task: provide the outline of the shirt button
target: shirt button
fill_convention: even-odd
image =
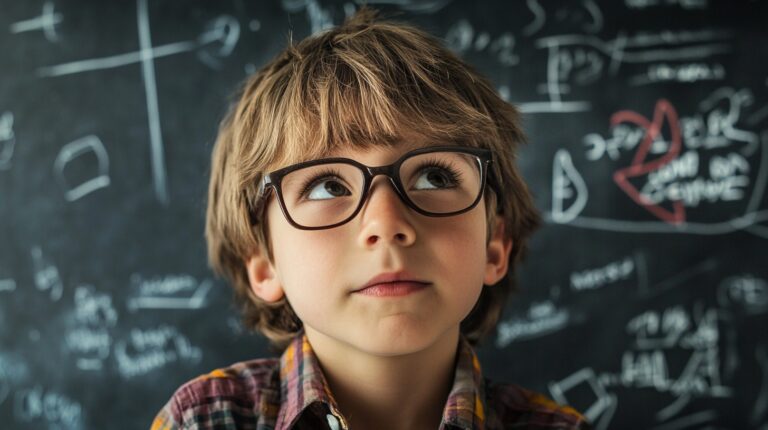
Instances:
[[[337,418],[332,414],[327,414],[326,417],[330,430],[339,430],[340,428],[339,422]]]

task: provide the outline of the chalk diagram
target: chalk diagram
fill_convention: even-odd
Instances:
[[[612,182],[628,198],[616,204],[632,203],[644,209],[652,220],[634,221],[583,216],[590,194],[589,186],[573,162],[571,154],[567,149],[559,149],[554,156],[552,176],[552,207],[546,218],[551,222],[585,228],[624,232],[682,233],[708,235],[724,234],[739,230],[744,230],[759,237],[768,238],[768,208],[762,207],[768,178],[768,129],[760,134],[737,128],[740,110],[751,97],[749,90],[736,91],[728,87],[717,90],[699,106],[708,115],[705,136],[697,136],[696,122],[701,122],[702,112],[681,119],[670,101],[661,98],[657,101],[650,119],[638,112],[623,110],[613,114],[610,121],[613,136],[604,138],[596,134],[587,135],[584,140],[589,149],[586,154],[588,162],[610,157],[617,160],[622,150],[635,149],[629,166],[617,168],[605,182]],[[701,221],[699,207],[706,205],[727,205],[729,214],[715,220]],[[715,107],[724,102],[730,105],[726,111]],[[729,215],[735,212],[734,206],[742,206],[739,215]]]
[[[165,205],[169,204],[169,195],[158,93],[154,62],[165,57],[192,52],[196,52],[198,59],[210,68],[217,69],[221,67],[221,59],[231,54],[240,37],[240,23],[231,15],[222,15],[211,20],[196,40],[187,40],[153,46],[147,0],[137,0],[137,31],[140,48],[136,51],[117,54],[105,57],[84,59],[37,68],[37,77],[48,79],[74,74],[93,72],[140,64],[144,88],[148,121],[151,166],[154,194],[158,201]],[[73,185],[64,193],[67,201],[74,201],[89,193],[109,185],[108,167],[108,154],[98,136],[91,135],[70,144],[60,156],[54,169],[61,183],[67,182],[62,173],[67,162],[84,154],[93,152],[97,158],[96,176],[78,185]],[[47,40],[54,44],[62,38],[55,28],[65,20],[62,13],[56,12],[53,2],[47,0],[39,17],[13,23],[9,29],[14,34],[33,31],[42,31]],[[5,169],[13,149],[12,135],[5,133],[4,142],[0,152],[0,169]],[[247,27],[254,32],[260,29],[259,20],[252,20]],[[0,121],[0,131],[4,124],[12,123],[12,116],[5,114]]]

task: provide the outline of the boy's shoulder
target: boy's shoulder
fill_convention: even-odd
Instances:
[[[527,424],[530,429],[562,429],[585,430],[592,428],[583,416],[572,407],[560,405],[542,394],[524,388],[516,384],[496,383],[486,379],[486,393],[490,408],[494,411],[497,428],[508,428],[508,426]]]
[[[262,358],[235,363],[225,368],[220,368],[190,380],[177,389],[171,398],[154,419],[151,429],[172,429],[184,427],[185,423],[216,422],[235,426],[239,423],[253,423],[261,419],[275,418],[280,408],[280,381],[279,374],[280,358]]]

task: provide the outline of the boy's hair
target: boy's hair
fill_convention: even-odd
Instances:
[[[494,155],[492,171],[502,195],[498,196],[487,186],[485,199],[488,216],[488,239],[496,216],[504,217],[505,236],[514,239],[507,277],[493,287],[485,286],[474,308],[461,324],[461,331],[474,346],[494,329],[510,292],[516,288],[515,268],[525,253],[529,236],[541,223],[527,186],[515,165],[517,148],[525,141],[517,109],[500,98],[486,79],[442,45],[439,40],[409,25],[380,20],[374,10],[364,7],[339,26],[293,44],[244,82],[237,94],[238,98],[222,121],[213,151],[205,231],[210,265],[215,272],[231,282],[242,307],[244,326],[260,332],[272,341],[273,347],[281,348],[302,329],[302,324],[285,298],[276,303],[267,303],[254,295],[249,285],[245,262],[249,256],[263,252],[274,262],[265,219],[252,220],[258,195],[258,184],[264,173],[289,164],[321,157],[338,147],[365,147],[396,144],[404,130],[430,140],[492,149]]]

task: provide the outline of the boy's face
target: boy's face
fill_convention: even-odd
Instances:
[[[310,336],[321,336],[371,354],[383,356],[407,354],[423,349],[445,335],[458,332],[459,325],[477,302],[484,284],[493,285],[506,274],[511,241],[503,238],[503,231],[496,229],[486,247],[486,213],[484,200],[464,214],[446,217],[430,217],[416,213],[401,201],[388,179],[381,175],[374,178],[367,201],[359,213],[346,224],[330,229],[310,231],[295,228],[285,219],[273,194],[266,207],[268,235],[272,245],[274,262],[261,255],[252,256],[247,263],[251,286],[256,295],[269,302],[276,301],[285,295]],[[428,281],[428,286],[404,296],[378,297],[355,292],[379,274],[406,271],[418,279]],[[338,151],[330,156],[351,158],[369,166],[391,164],[403,154],[426,144],[414,138],[392,147],[376,147]]]

